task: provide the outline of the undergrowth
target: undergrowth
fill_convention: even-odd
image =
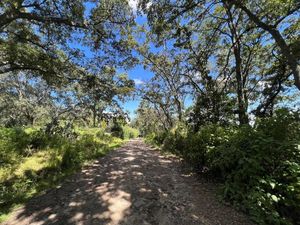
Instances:
[[[268,224],[277,225],[285,225],[300,224],[300,121],[299,114],[282,110],[278,112],[271,118],[258,119],[253,126],[232,126],[224,127],[212,124],[204,126],[196,133],[191,133],[185,125],[179,125],[169,132],[157,134],[151,134],[146,137],[148,141],[160,146],[165,151],[170,151],[182,157],[197,169],[223,181],[222,194],[223,199],[230,202],[238,208],[248,213],[256,223],[264,225]]]
[[[4,221],[12,210],[25,202],[33,196],[43,193],[44,191],[57,185],[66,177],[78,170],[82,165],[90,160],[103,156],[112,149],[121,145],[124,140],[110,135],[98,128],[80,129],[75,130],[76,136],[69,138],[56,134],[48,135],[43,130],[34,128],[0,128],[0,221]]]

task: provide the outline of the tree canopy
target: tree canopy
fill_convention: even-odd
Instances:
[[[54,167],[62,170],[77,163],[100,155],[96,148],[101,141],[106,142],[114,137],[137,136],[136,127],[146,140],[182,157],[200,172],[207,171],[222,181],[224,186],[223,197],[253,216],[259,224],[299,224],[299,182],[300,166],[299,158],[300,62],[300,0],[78,0],[0,0],[0,149],[6,165],[15,163],[14,157],[22,159],[37,151],[39,143],[46,142],[60,153]],[[129,99],[139,104],[130,124],[124,104]],[[17,152],[18,146],[12,143],[18,139],[19,135],[23,135],[25,144],[19,143],[23,152]],[[137,69],[142,81],[135,84],[136,74],[131,73],[133,68]],[[82,127],[91,129],[91,133],[79,137]],[[39,129],[31,137],[25,129]],[[84,148],[91,150],[84,157]],[[57,141],[58,145],[53,145],[52,139]]]

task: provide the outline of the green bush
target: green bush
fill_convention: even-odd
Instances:
[[[188,135],[188,137],[186,140],[186,147],[182,153],[183,157],[188,160],[199,168],[207,167],[211,169],[211,167],[217,153],[216,152],[217,147],[223,145],[228,140],[228,136],[232,130],[229,128],[224,128],[217,125],[208,125],[203,127],[196,133]]]
[[[111,128],[111,134],[113,137],[117,137],[123,139],[124,139],[124,132],[122,127],[121,124],[120,124],[117,122],[115,122]]]
[[[42,130],[31,129],[17,128],[0,128],[0,153],[1,159],[8,163],[12,158],[19,157],[23,157],[28,156],[39,150],[44,149],[47,147],[57,147],[62,146],[66,139],[61,137],[58,135],[51,135],[53,136],[48,135]],[[14,155],[15,157],[11,156]]]
[[[100,139],[105,137],[105,130],[101,128],[96,132],[96,137],[99,138],[100,138]]]
[[[169,134],[169,132],[165,131],[158,133],[151,133],[147,134],[145,138],[146,142],[151,144],[158,145],[162,145],[166,138]],[[170,149],[172,148],[168,149],[168,150],[172,150]]]
[[[64,146],[61,166],[63,169],[79,167],[84,161],[96,158],[104,155],[108,150],[107,144],[106,143],[98,142],[95,138],[95,136],[97,136],[97,132],[96,135],[87,134],[82,135],[79,139],[72,143],[68,143],[68,144]]]
[[[18,153],[18,154],[22,154],[23,152],[29,144],[30,142],[30,136],[21,128],[1,128],[0,130],[1,150],[6,151],[14,151]]]
[[[163,141],[162,149],[165,150],[170,151],[173,153],[182,155],[182,153],[184,150],[186,146],[186,140],[184,136],[181,132],[177,130],[166,133],[165,132],[165,137]],[[161,137],[157,137],[157,139],[163,138],[164,136],[159,136]]]
[[[38,130],[36,131],[34,131],[29,134],[30,139],[29,144],[32,148],[37,149],[45,148],[49,143],[49,141],[50,137],[43,132],[44,131]]]
[[[30,136],[21,128],[0,128],[0,167],[6,167],[13,164],[17,163],[20,157],[20,156],[24,156],[27,155],[27,150],[30,143]]]
[[[77,170],[84,162],[105,155],[109,150],[118,146],[123,142],[119,139],[105,134],[102,129],[94,128],[78,128],[78,135],[76,139],[70,136],[64,136],[60,134],[46,134],[44,129],[37,128],[0,128],[0,222],[5,218],[7,214],[13,209],[15,205],[26,202],[28,199],[44,190],[54,186],[60,182],[63,178]]]
[[[158,145],[162,145],[162,149],[170,151],[179,155],[188,161],[194,166],[201,169],[205,167],[210,174],[217,178],[223,179],[223,195],[224,199],[231,202],[241,209],[248,212],[258,224],[299,224],[300,212],[300,123],[299,114],[289,112],[285,110],[280,110],[272,117],[257,120],[254,126],[234,127],[221,127],[217,125],[209,125],[201,127],[197,133],[187,133],[181,126],[167,133],[153,134],[149,135],[147,139]]]
[[[78,151],[79,152],[81,152],[81,158],[85,160],[95,158],[102,155],[104,146],[104,144],[102,143],[97,142],[93,136],[91,135],[83,135],[78,141],[77,140],[75,144]]]
[[[61,168],[63,169],[67,169],[77,167],[79,167],[81,162],[80,156],[80,152],[77,151],[76,145],[72,144],[68,144],[70,145],[65,146],[64,152],[62,157]]]
[[[138,130],[127,125],[126,125],[122,127],[123,131],[123,138],[126,139],[137,138],[139,134],[139,131]]]
[[[262,224],[295,224],[299,223],[300,213],[300,151],[299,147],[300,141],[300,124],[299,117],[295,114],[290,114],[284,111],[278,111],[275,117],[261,120],[257,122],[254,128],[246,127],[240,129],[234,134],[229,139],[225,144],[218,146],[217,153],[212,163],[213,169],[222,171],[225,182],[224,189],[224,198],[238,205],[252,215],[257,223]]]
[[[227,128],[226,129],[216,125],[210,125],[203,127],[196,133],[188,133],[182,126],[172,130],[169,132],[162,133],[152,137],[152,141],[159,145],[162,145],[162,149],[172,152],[182,157],[194,166],[198,168],[206,167],[210,167],[215,154],[215,150],[217,146],[221,145],[228,140],[228,135],[231,131],[231,129]]]

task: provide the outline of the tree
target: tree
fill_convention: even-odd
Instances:
[[[140,2],[140,7],[147,16],[152,33],[156,36],[155,43],[160,46],[168,41],[173,44],[174,51],[179,52],[186,55],[185,72],[181,73],[182,77],[192,86],[195,91],[196,96],[207,96],[205,84],[211,80],[215,80],[214,84],[216,89],[226,95],[236,96],[237,102],[237,109],[234,111],[239,115],[239,124],[248,124],[248,117],[249,109],[254,107],[262,96],[257,92],[269,93],[271,103],[263,102],[260,103],[269,105],[275,103],[278,89],[270,89],[269,86],[276,80],[281,80],[282,85],[288,85],[289,79],[289,69],[283,74],[278,70],[273,70],[272,74],[270,68],[278,64],[276,56],[272,58],[277,48],[272,42],[266,43],[268,36],[263,30],[256,29],[256,25],[250,20],[246,13],[237,6],[229,1],[174,1],[154,2],[149,6],[149,1],[145,0]],[[286,37],[290,39],[292,43],[297,43],[297,32],[295,29],[298,23],[296,18],[292,18],[285,27]],[[291,15],[297,11],[290,0],[292,10]],[[268,57],[268,63],[260,63]],[[257,85],[263,82],[267,84],[259,87]],[[296,45],[292,44],[292,49],[297,49]],[[275,15],[284,15],[281,11]],[[284,89],[279,88],[279,93]],[[220,90],[220,83],[223,83]],[[296,55],[297,50],[293,50]],[[277,71],[276,75],[273,71]]]
[[[128,78],[126,74],[117,74],[115,69],[110,67],[103,67],[98,73],[94,74],[89,74],[81,79],[76,85],[76,90],[75,95],[79,102],[80,102],[80,106],[92,112],[92,123],[95,128],[97,124],[96,120],[100,121],[103,117],[102,115],[105,109],[111,106],[118,106],[118,100],[121,101],[123,100],[133,92],[134,88],[134,82]]]
[[[146,100],[142,100],[137,110],[136,111],[136,115],[135,122],[134,122],[136,126],[139,130],[141,135],[145,136],[152,133],[159,133],[163,131],[168,131],[168,124],[167,119],[164,115],[159,108],[155,108],[155,106],[153,107],[150,102]]]
[[[232,0],[217,1],[213,0],[209,1],[174,1],[152,2],[149,8],[149,0],[143,0],[139,5],[142,10],[146,13],[150,24],[155,32],[161,37],[180,39],[178,34],[184,34],[186,37],[191,36],[192,32],[198,26],[192,26],[196,23],[201,24],[207,17],[211,16],[212,11],[219,6],[231,7],[233,5],[242,10],[257,27],[269,33],[279,48],[286,62],[292,71],[294,76],[295,85],[299,90],[300,86],[300,77],[299,73],[300,69],[299,64],[299,56],[295,51],[295,46],[299,45],[299,16],[300,4],[298,0],[280,1],[240,1]],[[191,18],[198,18],[196,19],[191,19],[186,23],[182,20],[184,16],[188,16]]]
[[[118,0],[110,1],[102,1],[97,4],[84,0],[65,0],[59,1],[55,0],[51,1],[33,0],[5,0],[0,2],[0,74],[9,72],[28,71],[49,81],[57,80],[66,76],[66,72],[78,68],[73,66],[74,63],[81,66],[86,65],[83,59],[84,53],[78,48],[73,48],[75,44],[87,47],[94,51],[95,56],[94,60],[104,60],[96,56],[104,51],[120,51],[120,59],[125,48],[122,44],[122,36],[125,35],[127,27],[133,24],[133,16],[127,1]],[[112,59],[109,54],[106,54],[106,62],[108,58]]]
[[[1,115],[0,120],[2,125],[9,126],[34,125],[42,121],[45,123],[49,118],[49,116],[54,110],[55,105],[51,96],[52,89],[43,81],[37,78],[33,78],[29,79],[23,74],[19,74],[17,75],[8,75],[1,77],[0,82],[0,109]]]
[[[182,79],[181,75],[183,66],[182,63],[184,59],[182,55],[178,54],[178,56],[175,52],[164,50],[162,53],[154,55],[153,53],[149,52],[144,49],[139,49],[139,53],[140,53],[143,60],[142,61],[145,67],[150,69],[154,73],[154,77],[147,83],[149,84],[144,85],[141,91],[144,99],[149,101],[161,108],[168,119],[170,125],[172,124],[172,120],[170,114],[176,114],[178,120],[181,121],[184,108],[184,101],[187,96],[186,83]]]

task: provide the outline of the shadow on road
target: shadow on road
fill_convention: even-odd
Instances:
[[[15,212],[11,219],[6,224],[37,224],[41,225],[52,224],[81,224],[138,225],[157,224],[166,225],[217,224],[250,224],[246,218],[233,210],[217,202],[214,195],[206,185],[200,187],[195,179],[181,173],[179,160],[162,156],[156,151],[146,146],[139,138],[131,141],[121,148],[111,152],[106,156],[97,160],[93,164],[83,168],[81,172],[71,177],[58,188],[31,200],[22,208]]]

